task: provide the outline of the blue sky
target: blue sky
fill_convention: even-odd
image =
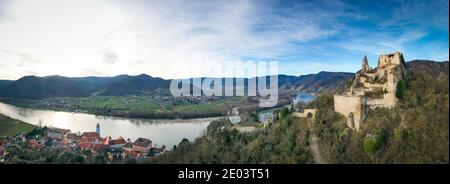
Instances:
[[[279,2],[279,10],[296,18],[307,17],[312,14],[310,18],[315,26],[314,32],[320,36],[307,40],[292,40],[294,49],[281,56],[279,60],[289,63],[288,68],[283,68],[286,73],[296,74],[297,68],[289,66],[295,66],[299,63],[305,63],[304,67],[308,67],[308,63],[314,63],[324,70],[337,71],[355,71],[359,68],[363,55],[367,55],[371,65],[376,65],[378,54],[400,51],[404,52],[406,60],[419,59],[448,60],[449,39],[448,34],[448,1],[432,0],[428,1],[424,0],[418,1],[413,0],[397,1],[374,1],[362,0],[360,1],[307,1],[307,3],[295,1],[291,2]],[[311,72],[319,71],[317,67],[311,67]],[[292,8],[292,12],[286,8]]]
[[[445,60],[449,59],[448,0],[335,0],[275,1],[271,0],[191,1],[176,0],[160,1],[78,0],[42,0],[38,1],[16,0],[0,0],[0,73],[0,79],[16,79],[26,75],[105,76],[124,74],[139,74],[144,73],[165,78],[177,78],[195,76],[188,68],[192,69],[192,62],[199,54],[204,61],[205,68],[213,68],[219,66],[219,62],[252,60],[263,61],[273,60],[279,62],[279,73],[294,75],[298,75],[328,71],[339,71],[354,72],[360,68],[363,56],[367,55],[372,66],[376,65],[377,55],[397,51],[403,52],[406,60],[418,59]],[[207,75],[220,76],[220,72]]]

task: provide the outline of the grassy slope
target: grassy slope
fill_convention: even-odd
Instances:
[[[0,115],[0,136],[12,136],[16,135],[20,133],[26,133],[32,131],[35,126],[18,120],[10,118],[1,114]]]

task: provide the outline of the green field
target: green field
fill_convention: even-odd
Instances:
[[[13,136],[22,133],[27,133],[32,131],[35,126],[18,120],[10,118],[1,114],[0,115],[0,136]]]

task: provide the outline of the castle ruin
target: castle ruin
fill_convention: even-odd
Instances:
[[[362,69],[357,72],[351,81],[349,81],[348,86],[344,94],[334,95],[334,110],[346,117],[348,127],[355,130],[359,130],[365,117],[365,114],[368,109],[383,108],[391,108],[395,106],[397,102],[396,95],[396,88],[398,81],[405,80],[406,78],[406,66],[402,52],[395,52],[395,53],[380,55],[378,59],[378,66],[372,69],[369,66],[367,57],[365,56],[362,62]]]

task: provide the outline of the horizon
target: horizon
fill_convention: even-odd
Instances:
[[[179,78],[164,78],[143,73],[134,75],[126,74],[122,74],[110,76],[96,76],[92,75],[84,76],[75,76],[53,75],[40,76],[34,75],[28,75],[15,79],[1,79],[0,77],[0,81],[15,81],[25,77],[35,77],[40,78],[53,77],[57,77],[76,78],[86,78],[93,77],[104,78],[108,78],[122,76],[127,76],[134,77],[138,76],[145,75],[155,78],[160,78],[166,80],[176,80],[183,79],[202,78],[223,78],[221,79],[228,78],[246,78],[244,79],[251,78],[265,76],[272,76],[270,75],[265,75],[250,77],[215,77],[207,76],[199,77]],[[318,71],[320,72],[307,74],[298,75],[278,74],[278,76],[282,75],[287,76],[291,76],[298,77],[308,75],[312,75],[322,73],[345,73],[354,74],[354,72],[343,72],[325,71]],[[446,61],[440,61],[443,62],[448,62]]]
[[[105,0],[92,1],[86,0],[67,0],[23,1],[0,0],[0,71],[0,79],[15,80],[25,76],[48,76],[57,75],[71,77],[133,75],[145,74],[166,79],[193,78],[196,74],[186,70],[196,60],[200,59],[205,62],[201,67],[215,68],[220,62],[241,61],[279,61],[278,74],[297,76],[317,73],[321,71],[340,72],[354,72],[359,70],[362,57],[367,54],[370,66],[376,65],[378,55],[398,51],[403,52],[406,61],[423,58],[436,61],[449,61],[448,0],[418,1],[365,1],[351,2],[347,0],[325,1],[218,1],[214,2],[196,1],[184,5],[179,1],[146,1],[124,2]],[[208,76],[222,78],[219,73],[213,73]]]
[[[6,79],[0,78],[0,81],[15,81],[25,77],[36,77],[40,78],[51,77],[57,77],[78,78],[86,78],[91,77],[106,78],[111,77],[126,76],[137,77],[135,76],[146,75],[155,78],[160,78],[166,80],[188,79],[197,78],[246,78],[244,79],[265,76],[272,76],[270,75],[264,75],[248,77],[219,77],[205,76],[197,77],[175,78],[165,78],[157,76],[153,76],[149,74],[143,73],[139,73],[141,74],[122,74],[106,76],[97,75],[75,76],[55,75],[57,74],[51,75],[40,76],[38,75],[27,75],[14,79]],[[278,73],[278,75],[291,76],[297,77],[309,75],[313,75],[325,72],[325,73],[329,72],[330,73],[348,73],[352,74],[356,73],[359,69],[353,72],[349,71],[321,71],[314,73],[309,73],[298,75],[293,75],[281,73]],[[413,61],[434,62],[450,62],[447,60],[438,61],[426,59],[414,59],[409,61],[404,61],[407,63]]]

